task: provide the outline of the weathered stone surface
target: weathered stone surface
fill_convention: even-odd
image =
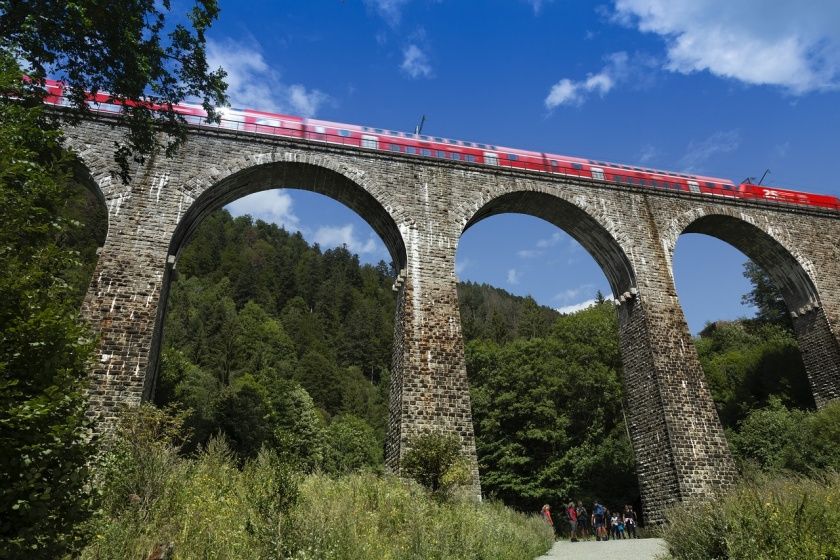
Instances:
[[[400,272],[390,400],[390,423],[386,453],[386,464],[396,472],[411,435],[433,428],[458,433],[473,467],[476,493],[479,483],[454,268],[455,253],[462,231],[488,216],[506,212],[526,213],[550,221],[577,239],[603,268],[617,299],[628,417],[646,516],[657,521],[666,505],[678,500],[706,498],[734,481],[736,473],[674,288],[671,259],[678,236],[685,232],[705,233],[729,242],[765,268],[780,287],[791,310],[816,401],[820,406],[840,395],[840,217],[835,213],[732,199],[614,185],[568,177],[516,171],[318,143],[196,128],[175,159],[156,157],[136,169],[130,185],[117,181],[110,155],[122,132],[105,121],[90,120],[67,130],[67,136],[109,207],[109,232],[84,304],[84,314],[101,334],[99,358],[92,374],[92,411],[109,427],[121,403],[136,404],[153,392],[161,327],[170,277],[178,252],[201,219],[209,212],[238,197],[273,187],[302,188],[332,197],[359,213],[380,234]]]

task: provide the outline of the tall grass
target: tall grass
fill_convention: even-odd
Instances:
[[[526,517],[497,503],[477,504],[466,501],[444,502],[430,498],[422,488],[390,478],[367,474],[356,474],[334,479],[313,474],[302,483],[299,505],[289,514],[290,559],[349,559],[353,558],[454,560],[458,559],[521,560],[543,554],[551,545],[553,537],[549,528],[536,516]]]
[[[735,560],[789,560],[793,559],[826,560],[840,560],[840,475],[831,472],[821,480],[789,477],[761,478],[744,483],[715,501],[691,506],[677,506],[668,512],[668,523],[663,529],[663,534],[674,560],[730,559]]]
[[[336,479],[317,474],[306,476],[291,471],[270,453],[262,452],[256,459],[239,466],[223,440],[216,440],[195,458],[182,458],[174,446],[152,445],[140,453],[118,454],[102,467],[103,511],[93,524],[94,538],[82,554],[82,559],[146,559],[153,549],[168,548],[173,559],[285,558],[299,560],[431,559],[518,560],[537,557],[549,548],[553,539],[550,530],[537,517],[526,517],[495,503],[476,504],[464,501],[443,502],[429,496],[421,487],[389,477],[367,473],[351,474]]]

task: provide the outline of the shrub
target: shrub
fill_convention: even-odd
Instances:
[[[402,470],[404,474],[428,489],[434,494],[442,496],[447,496],[451,490],[458,486],[469,484],[471,477],[471,473],[461,451],[461,444],[457,435],[433,432],[419,435],[410,440],[408,449],[402,458]]]
[[[840,446],[836,445],[840,438],[840,402],[833,402],[814,412],[788,410],[778,399],[772,399],[767,407],[751,412],[739,426],[739,430],[729,435],[734,457],[743,471],[748,474],[753,470],[766,473],[792,472],[812,476],[820,476],[826,472],[840,470]]]
[[[840,510],[837,506],[840,501],[840,475],[833,473],[820,480],[781,477],[762,479],[740,485],[721,498],[708,503],[676,506],[667,513],[668,524],[663,528],[663,534],[674,560],[701,560],[714,559],[753,560],[757,558],[768,560],[800,558],[812,560],[827,560],[840,558]]]
[[[173,417],[148,405],[127,411],[105,463],[97,471],[100,480],[113,476],[101,486],[107,506],[91,526],[92,541],[80,556],[85,559],[147,558],[151,551],[169,550],[173,559],[256,558],[377,560],[420,559],[520,560],[544,553],[554,540],[551,529],[535,516],[528,517],[496,504],[434,500],[420,485],[368,472],[334,478],[321,474],[303,475],[290,469],[275,453],[264,449],[240,467],[224,438],[214,439],[192,459],[177,454],[179,416]]]

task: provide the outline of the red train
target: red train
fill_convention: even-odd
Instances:
[[[584,177],[607,182],[725,197],[752,199],[840,210],[840,201],[837,197],[753,184],[747,181],[736,185],[731,180],[684,173],[671,172],[594,160],[502,147],[490,144],[449,139],[436,136],[400,132],[386,129],[352,125],[246,109],[223,108],[220,124],[205,123],[206,114],[201,106],[184,103],[174,107],[191,125],[236,130],[244,132],[314,140],[376,150],[483,165],[499,166],[555,174]],[[120,113],[121,105],[113,103],[108,94],[100,93],[89,97],[88,104],[93,110],[108,113]],[[67,105],[61,83],[48,80],[46,102],[55,105]]]

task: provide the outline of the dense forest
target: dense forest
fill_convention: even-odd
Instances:
[[[241,458],[253,457],[265,445],[307,468],[340,473],[360,468],[380,469],[387,416],[387,398],[395,301],[392,269],[388,264],[364,265],[344,247],[324,251],[307,243],[301,235],[248,217],[233,218],[223,209],[205,219],[180,257],[166,315],[163,353],[155,401],[189,409],[190,450],[206,444],[213,435],[223,432]],[[588,500],[598,497],[621,504],[638,500],[633,454],[625,424],[616,313],[608,301],[568,316],[491,286],[463,282],[458,286],[483,491],[525,511],[573,497]],[[813,406],[796,341],[783,315],[773,314],[779,298],[759,269],[747,264],[746,272],[756,289],[744,297],[760,309],[757,318],[709,325],[695,341],[723,424],[735,442],[739,426],[753,411],[769,406],[807,410]]]

